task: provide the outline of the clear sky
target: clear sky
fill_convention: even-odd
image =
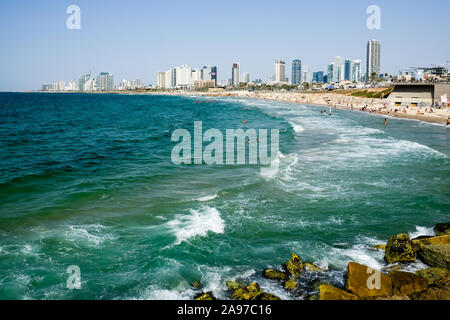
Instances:
[[[116,83],[123,79],[140,79],[146,84],[155,83],[156,72],[186,63],[195,68],[209,64],[217,66],[219,80],[231,79],[231,66],[234,61],[241,63],[241,72],[250,72],[250,79],[261,78],[265,81],[274,74],[274,59],[284,59],[287,63],[286,76],[290,77],[290,62],[297,57],[313,71],[324,71],[335,56],[363,60],[365,70],[366,42],[374,38],[381,41],[381,71],[394,74],[403,68],[446,63],[450,58],[450,1],[446,0],[368,0],[344,0],[340,1],[318,0],[273,1],[261,0],[220,1],[214,0],[177,0],[165,1],[143,0],[28,0],[0,1],[0,91],[40,89],[43,83],[77,80],[79,75],[90,71],[94,74],[104,71],[114,73]],[[70,30],[66,28],[67,6],[77,4],[81,9],[81,30]],[[368,5],[378,5],[381,9],[381,30],[369,30],[366,26]]]

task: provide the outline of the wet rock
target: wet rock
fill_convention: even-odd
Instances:
[[[239,289],[244,289],[245,287],[245,286],[242,282],[232,280],[234,281],[227,281],[226,284],[228,291],[233,292]]]
[[[256,300],[262,293],[262,291],[260,287],[256,282],[251,282],[247,287],[243,288],[239,288],[233,292],[232,297],[232,299],[237,300]]]
[[[196,280],[192,282],[191,286],[194,288],[199,289],[201,288],[201,285],[200,281]]]
[[[307,262],[304,264],[304,268],[309,271],[316,272],[325,271],[325,270],[311,263]]]
[[[428,268],[416,271],[416,274],[421,277],[426,279],[428,281],[428,285],[435,285],[436,282],[446,276],[449,272],[448,270],[443,268],[431,267],[432,268]]]
[[[450,269],[450,244],[426,244],[420,246],[420,250],[418,251],[418,255],[421,261],[432,267],[438,267],[448,269]]]
[[[298,286],[298,284],[295,278],[291,278],[285,282],[284,285],[284,289],[288,291],[291,291],[295,290]]]
[[[448,234],[450,234],[450,222],[446,222],[448,223],[444,223],[436,224],[433,229],[433,230],[437,236]]]
[[[320,300],[356,300],[359,298],[355,295],[347,292],[338,288],[334,287],[330,285],[320,285],[319,301]]]
[[[424,291],[428,288],[428,281],[425,279],[413,273],[398,271],[394,271],[389,274],[391,279],[392,283],[393,294],[399,296],[407,296],[416,293]]]
[[[405,262],[412,261],[416,260],[416,251],[413,246],[413,244],[409,238],[408,234],[400,234],[390,237],[386,247],[385,256],[386,263]]]
[[[278,270],[270,269],[265,269],[263,272],[263,277],[267,279],[281,281],[283,281],[287,279],[287,277],[286,273]]]
[[[263,292],[258,298],[258,300],[280,300],[282,299],[277,296],[273,294],[269,293],[265,293]]]
[[[197,300],[216,300],[216,299],[212,294],[211,292],[206,292],[208,293],[202,293],[195,297],[194,299]]]
[[[450,244],[450,234],[448,234],[444,235],[431,237],[417,238],[412,242],[414,243],[420,245],[418,246],[429,244]]]
[[[450,300],[450,275],[447,275],[441,279],[437,281],[436,280],[435,286],[430,287],[426,290],[422,292],[412,295],[411,296],[412,299],[417,300]]]
[[[365,298],[381,296],[392,296],[392,282],[390,277],[380,272],[364,265],[359,264],[355,262],[349,262],[347,269],[346,282],[346,290],[361,298]]]
[[[378,245],[374,245],[373,248],[376,249],[384,251],[386,250],[386,246],[388,245],[384,244],[376,244]]]
[[[293,253],[290,259],[284,265],[285,268],[289,275],[294,276],[292,277],[298,278],[303,271],[303,264],[301,259],[297,254]]]

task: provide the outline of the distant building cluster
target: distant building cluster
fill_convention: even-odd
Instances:
[[[233,62],[231,66],[231,79],[218,81],[217,67],[209,65],[198,68],[192,68],[186,64],[161,72],[156,73],[156,87],[146,86],[139,79],[132,81],[123,79],[116,87],[114,83],[114,77],[111,73],[103,72],[94,77],[89,74],[81,75],[78,80],[69,82],[61,81],[57,83],[42,85],[42,91],[76,91],[80,92],[151,89],[164,90],[186,90],[209,89],[219,90],[238,88],[242,86],[289,86],[300,89],[329,90],[336,88],[359,88],[385,84],[389,82],[450,82],[450,71],[442,65],[435,65],[431,67],[413,67],[399,71],[398,76],[389,76],[381,73],[381,41],[373,39],[367,42],[366,53],[366,65],[363,73],[363,60],[357,59],[343,58],[337,55],[332,62],[327,65],[326,70],[313,71],[299,59],[293,59],[291,65],[290,80],[287,76],[285,60],[279,59],[275,60],[275,73],[265,82],[260,79],[251,80],[249,72],[241,72],[241,66],[239,62]]]
[[[200,69],[192,69],[186,64],[178,67],[174,67],[164,72],[158,72],[156,76],[156,89],[189,89],[212,88],[217,86],[217,66],[204,66]]]

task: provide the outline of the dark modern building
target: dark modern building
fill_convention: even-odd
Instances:
[[[351,81],[352,75],[352,61],[348,59],[346,59],[345,62],[344,79],[348,81]]]
[[[319,83],[323,83],[324,81],[324,72],[322,71],[318,71],[320,72],[313,72],[313,82]]]
[[[301,77],[302,71],[301,60],[297,59],[296,59],[292,61],[292,78],[291,76],[292,81],[292,85],[300,85],[301,83]]]

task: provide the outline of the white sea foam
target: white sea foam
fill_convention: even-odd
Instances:
[[[204,237],[210,232],[220,234],[224,233],[225,223],[221,217],[220,213],[216,208],[205,206],[198,210],[196,209],[191,209],[189,215],[180,215],[168,223],[168,225],[177,238],[176,245],[180,244],[188,239],[199,236]]]
[[[191,300],[195,294],[193,290],[189,289],[188,290],[176,289],[168,290],[170,289],[162,289],[152,284],[145,292],[143,296],[138,299],[147,300]]]
[[[434,236],[435,234],[433,230],[433,227],[430,227],[416,226],[416,231],[407,233],[409,234],[409,238],[412,239],[421,236]]]
[[[211,201],[212,200],[218,197],[218,194],[213,194],[215,195],[211,195],[200,197],[194,200],[201,202]]]
[[[297,133],[301,133],[304,132],[305,129],[299,124],[293,123],[295,122],[290,122],[290,124],[295,132]]]
[[[77,242],[77,241],[81,241],[89,243],[89,244],[97,246],[108,240],[115,239],[112,235],[105,232],[106,227],[102,225],[96,224],[91,225],[70,225],[69,230],[67,234],[69,240]]]

